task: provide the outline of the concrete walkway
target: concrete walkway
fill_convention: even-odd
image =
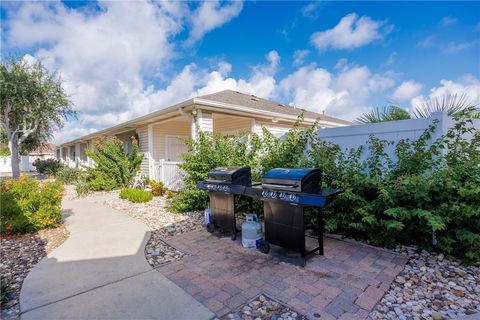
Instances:
[[[149,236],[148,228],[140,222],[101,204],[108,196],[97,196],[78,200],[64,201],[65,217],[70,236],[65,243],[51,253],[35,266],[24,281],[20,297],[21,319],[146,319],[210,319],[215,316],[186,292],[148,265],[144,256],[144,248]]]

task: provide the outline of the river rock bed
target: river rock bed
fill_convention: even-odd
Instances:
[[[167,243],[169,237],[201,228],[203,223],[203,212],[198,211],[185,213],[171,213],[168,209],[165,197],[154,197],[151,201],[144,203],[133,203],[127,200],[122,199],[106,200],[105,204],[145,223],[151,230],[151,236],[145,248],[145,255],[148,262],[154,268],[169,262],[181,259],[185,254]]]
[[[480,313],[480,264],[468,267],[462,265],[459,261],[452,257],[441,254],[433,254],[423,250],[419,252],[415,247],[400,247],[395,250],[408,255],[409,259],[404,269],[396,278],[384,296],[370,315],[369,319],[419,319],[448,319],[476,313]]]
[[[9,300],[1,306],[1,319],[5,320],[18,319],[20,310],[19,305],[19,297],[21,288],[24,280],[32,268],[45,256],[65,241],[68,237],[68,232],[64,225],[57,228],[40,230],[33,233],[8,236],[2,236],[0,244],[0,254],[1,258],[0,265],[0,270],[2,279],[7,285],[9,289]]]
[[[289,307],[265,295],[260,295],[251,301],[237,309],[237,311],[229,313],[223,316],[221,320],[297,320],[306,320],[307,318]]]

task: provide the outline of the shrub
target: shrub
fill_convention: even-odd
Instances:
[[[90,191],[92,191],[91,185],[84,179],[79,179],[75,184],[75,190],[77,194],[77,196],[81,197],[86,195],[90,193]]]
[[[150,180],[149,183],[152,191],[151,191],[153,196],[162,196],[167,192],[167,188],[165,188],[162,182],[157,182],[153,180]]]
[[[48,159],[44,160],[36,159],[32,164],[36,169],[37,173],[51,175],[55,176],[59,170],[63,167],[62,163],[58,160],[54,159]]]
[[[2,305],[7,302],[10,298],[11,294],[11,288],[3,278],[0,278],[0,302]]]
[[[469,120],[457,117],[455,126],[450,129],[444,137],[431,141],[436,128],[435,122],[416,140],[402,140],[395,145],[395,156],[391,159],[385,150],[393,143],[371,136],[367,145],[344,151],[337,145],[321,140],[315,135],[316,127],[301,131],[297,125],[280,139],[266,132],[260,137],[254,134],[226,138],[200,134],[199,141],[188,141],[190,153],[183,157],[185,161],[181,166],[186,175],[186,188],[174,196],[169,202],[171,210],[176,212],[203,209],[208,205],[208,196],[195,188],[196,183],[206,178],[208,171],[218,166],[251,166],[253,179],[258,179],[266,171],[275,167],[316,167],[322,170],[322,187],[344,188],[344,192],[325,208],[325,226],[327,230],[370,242],[375,245],[391,247],[398,243],[414,244],[426,249],[455,255],[467,263],[478,261],[480,254],[480,132],[471,129]],[[316,228],[315,215],[308,215],[306,223],[312,228]]]
[[[205,191],[193,189],[187,189],[179,192],[169,199],[169,210],[176,213],[192,211],[201,210],[207,207],[208,203],[208,195]]]
[[[144,155],[138,152],[138,143],[135,137],[132,137],[132,149],[130,153],[125,153],[123,146],[123,142],[114,137],[99,140],[95,142],[95,151],[86,150],[87,155],[95,162],[95,166],[87,169],[87,181],[91,186],[91,190],[110,190],[118,188],[127,187],[130,182],[138,171]]]
[[[0,182],[1,214],[1,233],[24,233],[46,228],[52,228],[58,226],[61,222],[61,203],[63,188],[61,184],[57,182],[47,182],[41,183],[37,180],[23,176],[16,180],[5,180]]]
[[[138,189],[122,189],[120,193],[120,198],[129,200],[130,201],[136,203],[142,203],[147,202],[153,199],[153,195],[150,193],[146,191]]]
[[[65,184],[73,184],[77,182],[81,177],[83,175],[83,171],[77,168],[63,167],[57,172],[56,178],[59,181]]]

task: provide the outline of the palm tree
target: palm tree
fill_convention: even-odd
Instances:
[[[462,114],[472,118],[480,118],[480,110],[478,109],[478,105],[471,103],[469,98],[467,94],[464,93],[460,95],[454,94],[444,94],[441,98],[435,97],[423,102],[419,106],[415,106],[412,111],[415,118],[423,118],[430,117],[433,113],[438,112],[446,112],[450,116],[456,116]]]
[[[403,120],[407,119],[411,119],[411,115],[404,109],[396,105],[388,105],[390,106],[378,107],[369,112],[364,114],[357,118],[357,122],[364,123],[364,124],[369,123],[375,123],[389,121]]]
[[[378,107],[371,111],[357,118],[357,122],[364,123],[373,123],[389,121],[402,120],[414,118],[426,118],[432,116],[433,113],[438,112],[445,112],[450,116],[457,116],[461,114],[470,118],[480,119],[480,111],[477,104],[471,103],[468,95],[464,94],[459,95],[455,94],[446,94],[440,98],[436,97],[423,102],[419,105],[414,107],[410,113],[403,108],[397,105],[391,105],[384,107]]]

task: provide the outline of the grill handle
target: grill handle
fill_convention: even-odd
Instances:
[[[262,187],[273,188],[278,188],[293,189],[299,187],[295,185],[290,185],[274,184],[264,183],[263,182]]]
[[[204,181],[212,183],[224,183],[228,181],[226,179],[222,180],[207,179]]]

